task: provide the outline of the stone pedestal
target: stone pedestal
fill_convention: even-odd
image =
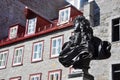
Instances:
[[[94,80],[94,77],[93,76],[89,74],[85,74],[81,72],[82,73],[73,73],[68,75],[68,80]]]

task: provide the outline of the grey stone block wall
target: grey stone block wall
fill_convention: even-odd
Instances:
[[[106,40],[110,42],[111,42],[112,46],[111,51],[111,57],[109,59],[103,60],[97,61],[99,60],[95,60],[91,62],[91,67],[90,72],[93,76],[94,74],[95,80],[112,80],[112,64],[116,64],[120,63],[119,57],[120,43],[119,41],[115,42],[112,42],[112,19],[119,18],[120,16],[120,5],[119,7],[120,1],[118,0],[95,0],[96,3],[100,9],[100,25],[93,27],[94,33],[94,35],[102,39],[102,40]],[[94,17],[96,17],[95,15]]]

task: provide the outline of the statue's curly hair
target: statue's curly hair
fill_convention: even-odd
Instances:
[[[73,23],[74,21],[74,25],[76,21],[77,20],[83,24],[89,27],[90,26],[90,22],[83,16],[79,15],[74,19]]]
[[[74,22],[74,26],[77,20],[78,22],[83,24],[83,26],[82,26],[84,29],[86,31],[92,34],[93,34],[93,31],[91,27],[90,28],[90,24],[89,20],[88,20],[83,16],[79,15],[74,19],[73,24]]]

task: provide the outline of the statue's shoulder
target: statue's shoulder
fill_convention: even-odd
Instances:
[[[96,45],[100,44],[102,40],[99,38],[95,36],[93,36],[91,40],[92,43]]]

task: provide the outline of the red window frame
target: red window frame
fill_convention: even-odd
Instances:
[[[61,80],[62,74],[62,70],[60,69],[56,70],[53,70],[48,72],[48,80],[50,80],[50,74],[55,73],[57,73],[58,71],[59,77],[58,75],[58,80]]]
[[[36,24],[35,28],[35,32],[30,34],[28,34],[28,30],[29,22],[30,19],[27,19],[26,22],[26,29],[25,34],[28,35],[32,35],[36,33],[37,24],[37,20],[36,19],[36,23],[35,26]],[[33,17],[37,19],[39,18],[35,17]],[[33,19],[32,17],[31,19]]]
[[[24,45],[16,47],[15,46],[14,50],[12,62],[12,67],[19,66],[23,65],[23,61],[24,53]],[[14,64],[14,60],[15,54],[16,49],[22,48],[23,47],[22,59],[20,60],[22,60],[20,64]]]
[[[10,32],[12,28],[17,27],[17,33],[18,31],[19,26],[18,28],[18,26],[20,25],[16,25],[14,26],[9,28],[9,37],[8,35],[9,39],[12,39],[17,38],[17,34],[16,32],[16,36],[12,38],[10,34],[12,32]]]
[[[62,46],[64,41],[64,35],[60,35],[52,37],[51,36],[50,47],[50,59],[57,58],[59,57],[57,56],[52,57],[52,39],[54,39],[58,37],[62,37],[62,43],[61,48],[62,50]]]
[[[0,68],[0,70],[3,69],[5,69],[7,66],[8,58],[9,54],[9,50],[7,49],[8,50],[4,50],[0,51],[0,55],[2,51],[3,52],[4,52],[8,51],[7,56],[6,62],[4,67],[2,68]]]
[[[13,77],[8,80],[12,80],[16,79],[21,80],[21,76],[16,76],[18,77]]]
[[[44,40],[39,41],[33,42],[32,49],[31,62],[36,62],[38,62],[43,61],[43,57],[44,49]],[[43,44],[42,49],[41,59],[40,60],[36,60],[34,61],[33,58],[34,46],[34,44],[39,43],[43,42],[42,43],[42,46]]]
[[[39,75],[40,79],[41,80],[42,74],[43,73],[36,73],[34,74],[30,74],[29,79],[30,80],[31,80],[31,77],[34,76],[35,76]]]

